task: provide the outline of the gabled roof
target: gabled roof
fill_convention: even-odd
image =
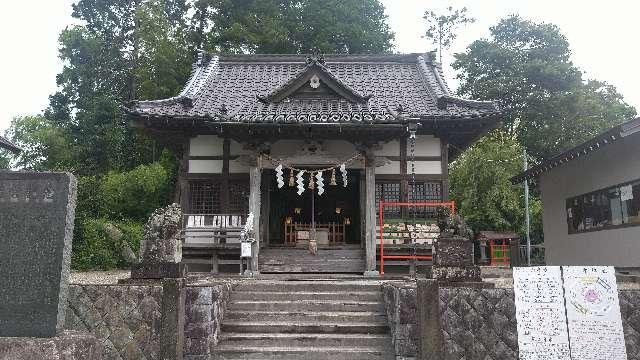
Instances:
[[[514,185],[529,179],[536,178],[542,174],[573,160],[583,157],[592,152],[598,151],[607,145],[632,135],[640,136],[640,117],[614,127],[607,131],[575,147],[553,157],[530,169],[515,176],[510,179]]]
[[[17,153],[21,152],[21,149],[16,145],[7,139],[1,136],[0,137],[0,148],[4,148],[7,149],[12,152],[17,154]]]
[[[432,53],[423,54],[379,55],[328,55],[321,59],[300,55],[214,55],[201,53],[193,68],[190,80],[179,95],[170,99],[135,102],[124,109],[128,114],[149,119],[157,118],[163,121],[198,120],[226,123],[297,123],[334,122],[403,123],[409,119],[466,120],[496,116],[499,112],[494,103],[470,101],[454,97],[443,79],[441,66],[435,61]],[[321,96],[297,96],[297,91],[309,95],[310,80],[315,74],[330,91]]]

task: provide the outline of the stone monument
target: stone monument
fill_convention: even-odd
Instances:
[[[431,271],[431,277],[442,282],[477,282],[481,281],[480,268],[474,264],[473,249],[473,234],[471,230],[459,215],[452,215],[449,208],[445,207],[439,207],[437,211],[438,225],[440,230],[440,234],[434,245],[435,252],[433,264]]]
[[[76,181],[74,175],[67,173],[45,173],[0,171],[0,275],[0,359],[57,359],[63,354],[69,354],[68,359],[101,359],[101,344],[91,335],[63,331],[67,300],[68,280],[74,223],[76,194]]]
[[[151,215],[144,228],[144,236],[140,246],[139,263],[134,264],[132,268],[131,279],[147,279],[180,278],[185,276],[185,266],[181,263],[182,257],[182,243],[180,237],[182,210],[179,205],[174,203],[163,208],[158,209]]]

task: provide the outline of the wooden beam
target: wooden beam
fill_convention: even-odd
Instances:
[[[441,148],[441,163],[442,185],[442,201],[449,201],[449,187],[448,164],[448,143],[446,139],[440,138]]]

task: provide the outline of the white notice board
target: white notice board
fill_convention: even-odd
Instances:
[[[563,270],[564,285],[569,335],[571,346],[571,354],[573,359],[588,360],[627,360],[623,330],[614,268],[605,266],[565,266]]]
[[[252,243],[250,242],[241,242],[241,257],[252,257]]]
[[[570,360],[570,355],[565,312],[561,269],[557,266],[546,266],[542,267],[531,267],[513,268],[513,274],[517,325],[519,354],[519,360]]]

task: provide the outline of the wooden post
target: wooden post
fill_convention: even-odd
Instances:
[[[258,260],[260,244],[260,234],[261,196],[261,171],[260,164],[251,165],[249,174],[250,178],[249,212],[253,214],[254,218],[253,222],[254,237],[256,241],[252,244],[252,254],[253,256],[251,261],[253,274],[257,274],[259,270],[258,267]]]
[[[379,273],[376,269],[376,220],[375,197],[375,156],[370,149],[365,152],[365,210],[365,240],[366,262],[365,276],[379,276]]]

